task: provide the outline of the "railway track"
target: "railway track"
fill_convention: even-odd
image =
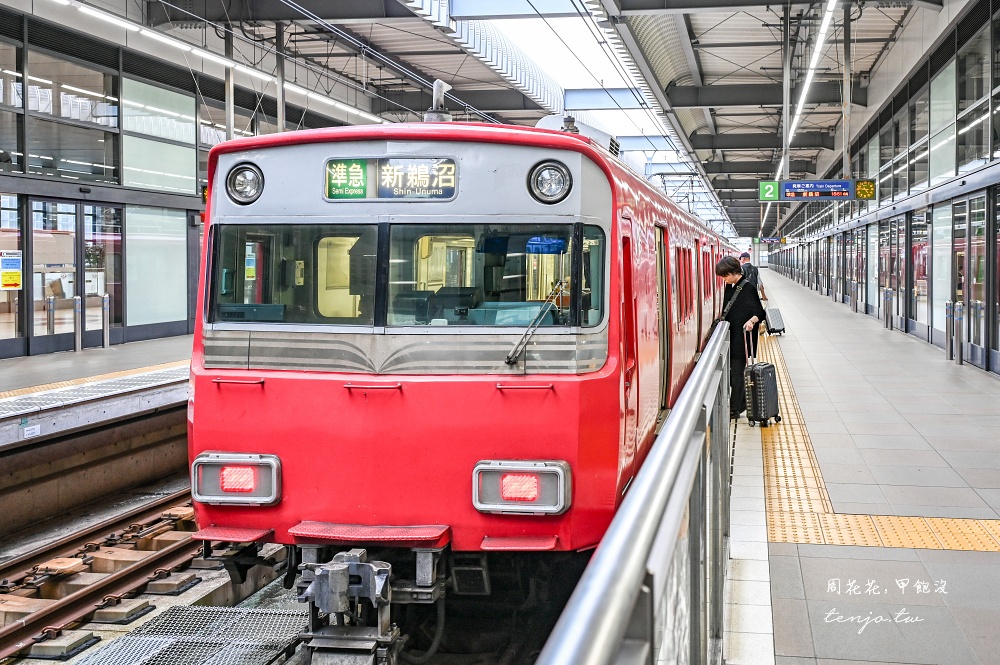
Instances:
[[[193,512],[189,506],[190,494],[186,490],[171,494],[67,536],[40,549],[4,562],[0,567],[0,592],[8,597],[38,598],[43,585],[61,580],[86,570],[97,553],[139,549],[140,540],[149,540],[174,530],[179,534],[166,540],[170,543],[159,549],[143,551],[143,557],[96,579],[90,583],[0,628],[0,662],[26,652],[34,645],[54,637],[63,631],[90,618],[97,610],[119,602],[124,596],[143,589],[148,583],[190,563],[201,552],[201,543],[182,535],[189,525],[193,531]]]

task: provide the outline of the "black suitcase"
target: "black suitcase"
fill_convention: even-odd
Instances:
[[[749,425],[753,426],[759,422],[762,427],[767,427],[771,418],[776,422],[781,422],[781,417],[779,412],[776,370],[773,364],[764,362],[749,362],[753,360],[749,354],[749,339],[744,339],[747,348],[748,362],[744,375],[744,384]]]
[[[765,324],[767,333],[773,335],[782,334],[785,332],[785,328],[782,317],[777,307],[770,307],[766,309]]]

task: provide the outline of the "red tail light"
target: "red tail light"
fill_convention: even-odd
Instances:
[[[533,502],[537,500],[539,496],[539,477],[535,474],[504,474],[501,479],[501,498],[506,501],[512,501]]]
[[[225,492],[253,492],[256,488],[256,482],[254,468],[249,466],[225,466],[221,468],[220,488]]]

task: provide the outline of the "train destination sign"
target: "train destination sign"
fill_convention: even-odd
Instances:
[[[325,195],[328,200],[386,199],[449,199],[454,197],[458,179],[457,166],[454,159],[440,158],[379,158],[375,159],[331,159],[326,162],[326,183]]]
[[[759,200],[763,202],[772,201],[784,201],[837,200],[871,200],[875,198],[875,182],[871,180],[783,180],[779,181],[759,181]]]

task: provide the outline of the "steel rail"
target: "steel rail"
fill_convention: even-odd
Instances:
[[[716,360],[722,353],[729,336],[729,324],[722,321],[713,334],[655,441],[647,458],[582,576],[534,665],[606,665],[615,661],[647,572],[647,563],[661,523],[669,512],[684,511],[687,500],[670,505],[669,501],[684,467],[683,462],[690,452],[689,447],[703,411],[705,399],[713,385],[713,378],[718,369]],[[678,538],[675,532],[666,551],[674,551]]]
[[[57,601],[46,607],[0,629],[0,661],[23,652],[36,643],[44,640],[43,631],[53,627],[62,629],[85,618],[96,610],[107,596],[123,594],[142,586],[153,578],[154,572],[159,569],[173,569],[183,565],[201,553],[201,543],[193,544],[189,538],[172,544],[162,550],[155,552],[135,564],[110,575],[103,579]]]
[[[190,498],[190,489],[185,489],[164,496],[153,501],[134,508],[78,531],[45,545],[41,548],[10,559],[0,564],[0,580],[14,579],[19,575],[30,572],[33,567],[66,552],[80,549],[101,535],[122,530],[135,523],[144,523],[163,512],[164,508]]]

